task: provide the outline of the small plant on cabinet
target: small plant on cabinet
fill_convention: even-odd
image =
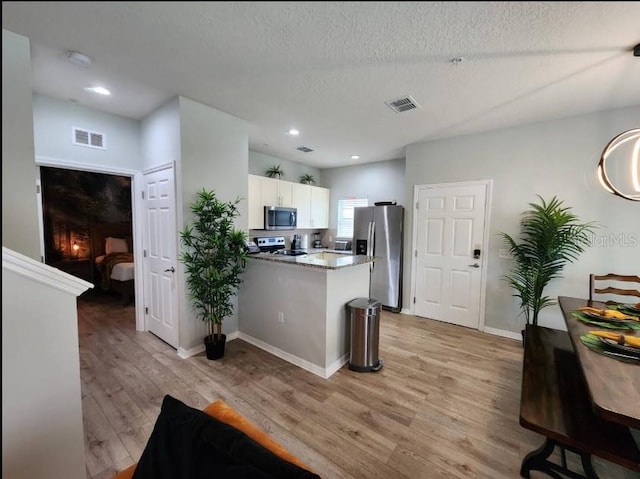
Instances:
[[[316,183],[316,181],[313,175],[309,174],[305,174],[300,177],[300,183],[305,184],[312,185]]]
[[[266,171],[266,175],[271,178],[278,178],[278,179],[284,176],[285,175],[283,170],[280,165],[273,165]]]

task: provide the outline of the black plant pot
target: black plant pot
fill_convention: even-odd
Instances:
[[[206,355],[207,359],[212,360],[220,359],[224,356],[226,340],[226,334],[222,334],[218,336],[216,335],[211,336],[207,336],[204,341],[206,350]],[[216,342],[216,337],[218,339]]]

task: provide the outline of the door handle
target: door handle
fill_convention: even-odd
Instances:
[[[478,268],[480,267],[478,263],[473,264],[469,265],[471,267]]]
[[[168,272],[174,273],[175,272],[175,268],[173,267],[170,268],[163,271]]]

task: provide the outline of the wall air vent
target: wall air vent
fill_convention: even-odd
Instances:
[[[405,96],[400,98],[399,98],[385,102],[385,104],[391,108],[395,113],[400,113],[415,109],[420,108],[416,101],[410,96]]]
[[[105,140],[105,135],[101,133],[91,131],[81,128],[76,127],[72,127],[72,143],[75,145],[82,146],[99,149],[106,149]]]
[[[300,146],[296,149],[305,153],[313,152],[314,150],[310,148],[304,146]]]

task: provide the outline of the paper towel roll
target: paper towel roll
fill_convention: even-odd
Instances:
[[[308,234],[302,234],[301,237],[301,244],[300,248],[304,250],[308,249],[309,241],[309,239]]]

